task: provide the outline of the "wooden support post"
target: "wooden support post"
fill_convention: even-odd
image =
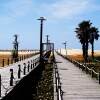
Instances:
[[[91,68],[91,76],[93,79],[93,70]]]
[[[26,75],[26,63],[24,63],[24,70],[23,74]]]
[[[33,64],[31,59],[31,70],[33,68]]]
[[[99,79],[98,77],[99,81],[99,85],[100,83],[100,73],[99,71],[99,77],[98,75]]]
[[[33,61],[33,69],[34,67],[34,59]]]
[[[86,74],[88,73],[87,69],[87,65],[85,68]]]
[[[4,67],[4,58],[2,61],[2,67]]]
[[[25,60],[25,55],[23,55],[23,59]]]
[[[35,67],[36,65],[36,58],[35,60]]]
[[[55,70],[55,85],[56,83],[57,84],[56,73],[56,68]],[[57,85],[56,85],[56,89],[57,89]]]
[[[16,63],[16,58],[14,58],[14,63]]]
[[[25,59],[25,54],[24,56],[24,61]]]
[[[23,54],[21,57],[23,61]]]
[[[58,92],[58,77],[56,77],[56,92]]]
[[[21,55],[19,58],[21,62]]]
[[[7,63],[9,66],[9,57]]]
[[[20,61],[19,55],[18,57],[18,61]]]
[[[30,62],[28,60],[28,67],[27,65],[28,71],[29,73],[30,66]]]
[[[18,79],[22,78],[21,77],[21,65],[18,65],[19,69],[18,70]]]
[[[19,55],[17,58],[17,62],[21,60],[19,60]]]
[[[10,86],[13,86],[13,80],[14,78],[13,73],[13,69],[10,69]]]
[[[79,69],[81,65],[79,63]]]

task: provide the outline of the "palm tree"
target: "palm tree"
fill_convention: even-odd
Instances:
[[[90,40],[89,40],[92,47],[92,60],[94,60],[94,40],[98,40],[99,36],[98,31],[99,33],[98,28],[94,27],[91,27],[90,32],[91,33],[90,36]]]
[[[82,33],[80,29],[81,28],[76,28],[76,32],[75,30],[76,34],[77,32],[76,36],[79,40],[82,46],[83,56],[84,60],[85,58],[85,43],[84,39],[82,35]]]
[[[83,56],[85,61],[87,61],[88,55],[88,47],[90,36],[90,28],[92,23],[89,22],[91,21],[83,21],[79,24],[78,25],[78,29],[77,27],[75,33],[76,31],[76,35],[80,41],[81,45],[82,43]]]

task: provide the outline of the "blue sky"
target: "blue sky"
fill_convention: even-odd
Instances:
[[[35,48],[39,48],[39,44],[40,30],[39,32],[40,25],[39,21],[37,19],[42,16],[43,16],[47,19],[44,23],[44,28],[43,39],[44,43],[46,38],[45,35],[50,35],[49,39],[53,42],[55,43],[56,48],[59,48],[64,47],[62,43],[62,42],[67,41],[67,47],[70,48],[81,48],[81,46],[77,39],[75,35],[75,27],[77,27],[78,23],[84,20],[92,20],[90,21],[94,24],[92,25],[95,26],[100,29],[100,0],[0,0],[0,49],[10,49],[12,48],[13,36],[14,34],[18,34],[18,38],[20,46],[20,49],[25,49],[29,48],[30,49]],[[95,49],[100,49],[100,38],[99,40],[95,42]]]

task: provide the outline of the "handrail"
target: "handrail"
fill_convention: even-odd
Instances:
[[[58,64],[54,63],[55,75],[55,80],[56,88],[57,96],[57,100],[63,100],[63,92],[61,86],[60,78],[58,70],[57,65]]]
[[[94,71],[96,70],[94,70],[91,68],[90,68],[84,64],[81,63],[68,57],[66,57],[58,52],[56,52],[64,58],[68,60],[83,70],[84,70],[86,71],[86,74],[88,70],[88,74],[89,72],[93,78],[95,74],[96,76],[96,77],[99,81],[99,85],[100,83],[100,72],[98,73]],[[99,60],[95,60],[98,62],[100,62]],[[85,69],[83,69],[83,68],[84,68]]]
[[[93,70],[92,70],[94,74],[99,75],[99,73],[98,73]]]
[[[6,81],[8,82],[7,85],[4,85],[2,79],[3,81],[2,77],[4,76],[0,73],[0,98],[1,98],[7,94],[9,91],[10,93],[10,89],[11,91],[15,85],[25,76],[27,75],[39,65],[39,57],[35,58],[33,58],[27,59],[22,62],[20,62],[16,63],[16,66],[19,66],[15,68],[17,69],[13,69],[16,67],[12,67],[7,70],[11,69],[10,70],[11,73],[8,75],[11,75],[7,77],[11,77],[9,78],[11,79]],[[5,91],[5,92],[3,95],[1,91]],[[13,73],[14,70],[15,73]],[[7,73],[9,72],[8,70]]]
[[[86,66],[86,65],[74,60],[70,62],[73,62],[75,64],[83,70],[84,67],[86,72],[88,72],[86,71],[90,72],[92,77],[94,77],[95,74],[96,76],[96,77],[99,81],[99,85],[100,83],[100,72],[98,73],[94,70],[93,69]],[[67,59],[68,59],[68,58],[67,57]],[[82,67],[80,67],[80,66],[81,66]]]

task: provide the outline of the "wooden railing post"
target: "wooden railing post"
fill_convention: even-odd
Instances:
[[[36,60],[35,58],[35,60],[35,67],[37,63]]]
[[[24,70],[23,74],[26,75],[26,63],[24,63]]]
[[[24,61],[25,59],[25,54],[24,56]]]
[[[33,63],[31,59],[31,70],[33,67]]]
[[[20,62],[21,60],[21,55],[20,57]]]
[[[4,67],[4,58],[2,61],[2,67]]]
[[[57,91],[57,80],[56,73],[56,69],[55,71],[55,79],[56,89],[56,93]]]
[[[9,57],[7,63],[9,66]]]
[[[22,61],[23,59],[23,54],[22,56]]]
[[[29,73],[30,66],[30,62],[28,60],[28,67],[27,65],[28,71]]]
[[[18,67],[18,79],[22,78],[21,77],[21,65],[18,65],[19,69]]]
[[[99,79],[98,77],[99,81],[99,85],[100,83],[100,73],[99,71],[99,77],[98,75]]]
[[[34,67],[34,59],[33,61],[33,69]]]
[[[57,84],[58,77],[57,76],[57,69],[55,72],[55,77],[56,89],[56,93],[58,91]]]
[[[87,66],[85,67],[86,75],[88,73]]]
[[[93,79],[93,69],[91,69],[91,76]]]
[[[14,78],[13,73],[13,69],[10,69],[10,86],[13,86],[13,80]]]

